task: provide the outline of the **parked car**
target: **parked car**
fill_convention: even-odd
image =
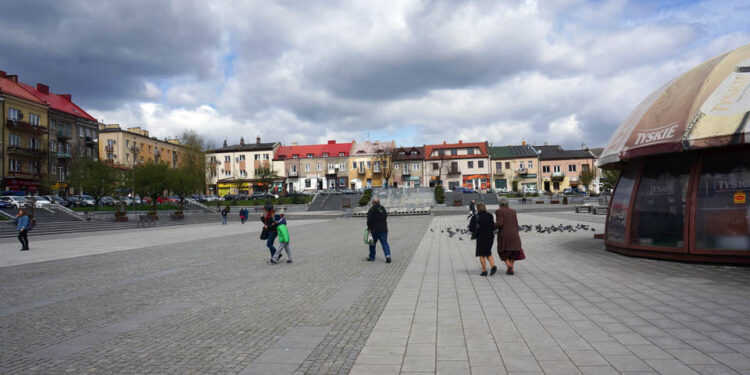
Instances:
[[[271,193],[265,192],[255,192],[257,193],[253,193],[250,197],[250,199],[272,199],[277,197],[277,196]]]
[[[152,203],[152,199],[149,197],[145,197],[141,198],[136,198],[136,199],[141,201],[137,203],[147,204],[151,204]]]
[[[127,205],[132,205],[133,203],[133,199],[129,197],[125,196],[123,196],[119,198],[121,203]]]
[[[1,197],[0,198],[0,208],[15,208],[14,202],[8,197],[7,196],[3,196]]]
[[[63,206],[67,206],[68,202],[63,198],[58,196],[48,195],[46,195],[42,196],[51,202],[51,203],[56,204]]]
[[[161,196],[157,198],[157,203],[160,204],[168,204],[179,203],[179,198],[168,196]]]
[[[40,196],[25,196],[26,200],[36,208],[48,208],[51,206],[51,202],[45,198]]]
[[[102,206],[113,206],[116,204],[114,199],[113,198],[108,196],[105,196],[100,198],[99,203]]]
[[[567,188],[563,190],[563,194],[566,195],[585,195],[585,191],[581,190],[577,188]]]
[[[8,202],[13,206],[13,208],[19,209],[25,207],[27,207],[28,203],[26,199],[26,198],[19,196],[3,196],[1,197],[0,197],[3,201]]]
[[[83,206],[84,205],[89,206],[93,206],[95,203],[95,201],[93,197],[89,195],[81,195],[79,196],[80,198]]]

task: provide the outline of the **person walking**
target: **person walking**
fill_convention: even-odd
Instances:
[[[378,197],[372,199],[372,207],[368,210],[367,217],[367,229],[372,235],[373,240],[369,247],[369,255],[367,259],[369,261],[374,261],[376,254],[376,245],[379,240],[380,242],[386,259],[386,263],[391,263],[391,254],[389,245],[387,239],[388,235],[387,220],[387,211],[381,204]]]
[[[491,267],[490,275],[494,275],[497,270],[492,253],[492,246],[494,242],[495,230],[495,222],[492,215],[486,212],[486,206],[482,201],[476,205],[479,212],[472,220],[472,229],[473,233],[476,237],[476,245],[475,256],[479,257],[482,269],[481,276],[488,276],[486,264],[488,260]]]
[[[244,224],[247,218],[248,212],[246,208],[241,208],[239,211],[240,221],[241,219],[241,224]]]
[[[220,213],[222,218],[222,225],[226,225],[227,223],[227,221],[228,211],[226,207],[222,209]]]
[[[469,208],[470,212],[466,219],[471,218],[476,215],[476,210],[475,201],[473,200],[470,201]]]
[[[17,214],[17,222],[18,238],[22,245],[21,251],[29,251],[28,235],[28,231],[30,220],[26,213],[25,209],[20,209]]]
[[[287,224],[286,219],[278,214],[274,216],[274,222],[276,223],[278,236],[279,240],[279,247],[276,252],[271,259],[271,263],[274,264],[278,263],[279,258],[282,254],[282,251],[285,250],[289,259],[285,262],[289,263],[293,263],[292,255],[289,246],[290,238],[287,226],[285,225]]]
[[[499,229],[497,248],[500,259],[505,262],[507,267],[506,274],[514,275],[514,265],[515,261],[521,260],[525,259],[525,254],[522,248],[518,227],[517,215],[515,211],[509,207],[508,199],[504,197],[498,198],[499,207],[496,213],[495,228]]]
[[[275,212],[272,205],[269,204],[264,207],[264,215],[261,216],[261,220],[264,225],[264,230],[267,235],[266,241],[266,245],[269,249],[272,259],[277,250],[274,246],[274,242],[278,234],[277,231],[277,225],[274,219]],[[281,257],[282,253],[278,256]]]

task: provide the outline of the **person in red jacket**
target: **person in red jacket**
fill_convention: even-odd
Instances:
[[[500,259],[505,262],[507,267],[506,274],[514,275],[514,265],[515,261],[525,259],[525,255],[522,247],[518,226],[517,215],[515,211],[508,207],[509,201],[504,197],[499,197],[499,208],[496,212],[495,228],[499,230],[497,237],[497,248]]]

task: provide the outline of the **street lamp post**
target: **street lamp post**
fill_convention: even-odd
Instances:
[[[135,201],[136,193],[136,189],[135,191],[136,185],[136,180],[135,175],[137,162],[136,157],[139,150],[135,142],[134,141],[132,146],[129,150],[133,155],[132,163],[133,161],[132,169],[132,173],[133,173],[132,177],[133,181],[132,182],[133,186],[132,193],[131,192],[132,198],[133,210],[135,213],[136,209],[136,199]]]

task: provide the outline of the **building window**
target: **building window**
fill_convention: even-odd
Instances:
[[[299,155],[297,154],[293,154],[292,157],[294,159],[298,159],[299,157]]]
[[[312,153],[308,153],[307,156],[307,158],[312,158],[313,156],[313,154]]]
[[[561,169],[559,165],[555,165],[554,167],[553,165],[553,172],[557,173],[561,172]]]
[[[525,165],[523,161],[519,162],[519,169],[523,169]]]
[[[254,154],[254,160],[260,160],[260,154]]]
[[[357,164],[356,162],[352,162],[352,169],[357,169]]]
[[[326,152],[325,152],[321,155],[324,157],[328,157],[330,155]]]
[[[126,155],[126,161],[129,161],[129,154],[128,153],[124,154]]]
[[[528,161],[528,168],[531,169],[533,168],[533,161]]]
[[[22,161],[20,160],[14,159],[10,159],[9,162],[9,170],[12,172],[21,172],[22,170]]]
[[[468,168],[474,168],[474,163],[475,162],[471,161],[466,162],[468,163]]]
[[[33,150],[37,150],[40,148],[41,144],[40,140],[35,138],[30,138],[29,141],[29,148],[31,148]]]
[[[14,146],[19,147],[21,143],[21,137],[17,135],[13,134],[10,134],[9,137],[9,142],[10,146]]]
[[[420,163],[414,163],[413,166],[413,170],[417,171],[418,170],[420,169]]]
[[[239,156],[239,161],[245,161],[246,159],[246,155],[243,154]]]
[[[511,169],[510,162],[505,162],[505,169]]]
[[[30,113],[29,116],[29,122],[31,125],[38,126],[40,123],[40,116],[36,114]]]
[[[546,166],[542,166],[542,172],[545,173],[550,173],[550,166],[548,165],[544,165]]]
[[[319,173],[322,169],[322,167],[321,163],[317,163],[316,165],[316,169]]]
[[[438,170],[439,168],[439,163],[432,163],[432,167],[433,171]]]
[[[269,154],[265,153],[267,154],[263,154],[263,160],[269,160],[270,157]]]
[[[502,162],[496,162],[496,169],[497,171],[501,171],[502,169]]]
[[[311,180],[309,179],[305,179],[305,188],[311,188]]]
[[[345,156],[345,153],[344,152],[340,152],[339,155],[341,157]]]
[[[437,151],[437,155],[440,156],[444,156],[445,154],[445,150],[441,149]]]
[[[225,162],[231,162],[231,156],[227,155],[226,157],[225,155]]]
[[[569,164],[569,172],[576,172],[576,165],[571,164],[570,166]]]
[[[457,155],[457,149],[451,149],[450,151],[450,155],[454,156]]]
[[[53,140],[50,140],[49,145],[49,147],[51,152],[55,152],[57,147],[57,142]]]
[[[80,127],[78,129],[79,137],[84,137],[84,128]]]
[[[636,168],[626,168],[623,172],[620,177],[610,204],[611,210],[608,217],[607,230],[607,240],[617,243],[624,243],[625,239],[627,223],[629,219],[629,205],[636,175]]]
[[[310,166],[309,164],[305,164],[304,167],[305,172],[309,172],[310,170]]]
[[[51,131],[55,131],[57,127],[56,126],[56,120],[50,120],[50,129]],[[54,167],[53,170],[54,172]]]
[[[366,167],[367,169],[371,169],[372,167],[372,163],[371,161],[367,161],[366,163]]]
[[[474,154],[474,150],[475,149],[471,148],[467,150],[467,154],[469,155],[473,155]]]
[[[484,166],[483,160],[478,160],[480,161],[477,161],[478,168],[483,168]]]
[[[580,167],[582,167],[582,171],[589,171],[590,166],[588,164],[584,164]]]
[[[346,170],[345,169],[345,162],[344,164],[343,162],[339,164],[339,169],[342,171]]]
[[[12,120],[17,121],[20,119],[20,110],[10,107],[8,109],[8,119]]]

